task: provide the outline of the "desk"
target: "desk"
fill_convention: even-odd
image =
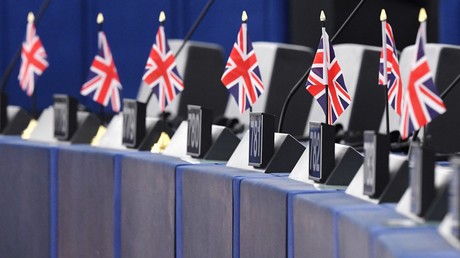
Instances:
[[[191,257],[430,257],[460,257],[460,253],[437,234],[437,224],[406,225],[407,218],[397,213],[392,205],[376,205],[357,199],[337,190],[318,190],[314,186],[291,180],[283,174],[267,174],[232,168],[217,164],[193,164],[177,158],[137,151],[116,151],[80,145],[47,144],[24,141],[17,137],[0,137],[0,257]]]
[[[240,191],[240,257],[286,257],[288,252],[287,235],[289,206],[288,201],[297,194],[304,193],[318,194],[330,192],[332,190],[317,190],[311,185],[292,180],[285,177],[278,177],[280,178],[248,179],[242,180]]]
[[[180,159],[156,154],[134,152],[123,156],[121,170],[122,171],[121,180],[121,257],[160,257],[164,258],[171,257],[175,257],[175,202],[176,198],[175,194],[176,168],[190,163]]]
[[[442,239],[435,228],[420,228],[415,230],[405,230],[389,232],[378,236],[376,240],[375,254],[375,258],[393,257],[410,258],[436,258],[440,257],[445,258],[449,258],[460,257],[460,253]]]
[[[185,166],[178,168],[177,175],[177,216],[176,220],[177,230],[177,257],[235,257],[233,253],[238,251],[239,235],[234,232],[239,232],[239,190],[241,181],[246,178],[264,178],[273,177],[272,175],[263,173],[232,168],[221,165],[195,165],[193,166]]]
[[[0,257],[56,257],[56,203],[56,159],[57,151],[54,146],[44,144],[23,142],[19,137],[0,137]]]
[[[119,257],[120,237],[120,183],[121,179],[120,152],[80,145],[60,146],[58,157],[58,216],[59,226],[58,231],[59,257]]]

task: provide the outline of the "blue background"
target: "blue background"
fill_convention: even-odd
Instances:
[[[39,110],[51,105],[53,93],[65,93],[78,98],[79,102],[93,110],[99,110],[98,105],[88,98],[79,95],[79,91],[87,76],[91,62],[97,51],[97,28],[96,19],[98,12],[103,12],[105,19],[104,27],[120,77],[123,88],[122,97],[134,98],[138,90],[146,61],[158,27],[158,15],[162,9],[166,12],[167,19],[165,28],[168,39],[183,38],[207,2],[207,0],[174,0],[170,1],[148,0],[125,1],[117,0],[106,1],[84,0],[53,0],[37,27],[37,32],[41,39],[47,52],[50,66],[39,79],[36,86],[37,102]],[[281,26],[286,17],[286,5],[284,1],[269,1],[217,0],[192,38],[192,40],[220,43],[228,52],[234,42],[241,23],[241,12],[246,9],[250,19],[248,24],[251,40],[256,41],[269,41],[286,42],[286,26]],[[0,0],[0,73],[3,73],[22,42],[25,34],[27,12],[32,11],[37,15],[42,0]],[[10,99],[9,104],[23,106],[26,110],[31,110],[31,100],[19,87],[17,78],[19,67],[19,62],[13,71],[5,90]]]
[[[146,61],[158,27],[158,16],[161,10],[165,10],[167,17],[165,29],[168,38],[183,38],[208,0],[171,0],[167,1],[147,0],[124,1],[120,0],[53,0],[36,29],[48,53],[50,66],[38,80],[36,91],[39,110],[51,105],[53,93],[65,93],[78,98],[79,102],[93,110],[99,110],[98,105],[88,98],[79,95],[79,91],[87,76],[91,62],[97,50],[97,30],[96,17],[98,12],[103,12],[105,17],[104,27],[119,73],[123,88],[122,97],[134,98],[138,90]],[[248,29],[252,41],[260,41],[289,42],[293,21],[289,20],[290,6],[295,1],[275,0],[216,0],[205,19],[192,38],[193,40],[217,43],[224,47],[227,56],[236,38],[240,24],[241,11],[246,9],[249,15]],[[31,11],[37,13],[43,0],[0,0],[0,71],[2,75],[23,40],[25,34],[27,13]],[[439,32],[437,41],[441,43],[460,44],[460,2],[456,0],[439,0],[438,17]],[[12,105],[18,105],[31,110],[31,100],[20,90],[17,78],[19,67],[19,62],[15,67],[5,89]],[[401,4],[408,2],[423,5],[419,0],[404,0]],[[357,1],[347,0],[351,9]],[[415,31],[401,32],[415,35]],[[317,35],[309,35],[314,38],[317,43]],[[297,26],[308,26],[303,23]]]

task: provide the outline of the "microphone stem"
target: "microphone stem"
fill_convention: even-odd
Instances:
[[[440,97],[444,100],[445,98],[456,85],[460,80],[460,73],[451,83],[440,95]]]
[[[286,98],[281,111],[279,123],[278,128],[278,132],[282,132],[282,128],[284,123],[286,112],[292,98],[309,75],[311,69],[311,65],[310,67],[306,72],[295,85],[291,90]],[[361,0],[354,9],[342,25],[336,32],[332,38],[330,43],[333,43],[337,36],[339,36],[342,31],[349,22],[351,19],[355,14],[361,7],[365,1],[366,0]]]
[[[203,19],[206,15],[208,11],[212,5],[214,1],[215,0],[209,0],[204,8],[198,17],[195,21],[191,28],[186,35],[181,45],[175,55],[177,59],[177,57],[181,52],[186,43],[187,43],[196,30]]]

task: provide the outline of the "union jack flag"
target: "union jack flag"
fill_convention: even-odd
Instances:
[[[98,34],[98,44],[99,52],[95,57],[90,68],[90,71],[86,82],[82,87],[80,93],[85,96],[90,96],[94,101],[106,106],[111,102],[112,109],[115,113],[120,111],[121,103],[120,92],[122,88],[114,61],[105,33],[101,31]]]
[[[426,40],[426,23],[422,23],[419,29],[416,42],[416,58],[412,64],[402,113],[402,120],[400,130],[402,139],[406,139],[412,132],[427,124],[433,119],[446,111],[445,104],[439,96],[438,90],[433,81],[432,76],[425,53],[424,47]]]
[[[384,53],[382,48],[380,57],[379,78],[379,85],[385,85],[388,89],[388,101],[397,114],[401,116],[402,105],[403,101],[402,86],[400,71],[397,55],[397,51],[392,30],[390,25],[387,21],[385,27],[386,48],[386,52],[387,62],[386,66],[387,72],[387,77],[385,82],[384,71]]]
[[[322,36],[314,59],[311,70],[306,84],[306,88],[319,103],[325,113],[328,107],[328,118],[327,117],[328,124],[333,124],[349,105],[351,103],[351,99],[348,93],[344,80],[341,69],[337,60],[335,57],[335,53],[333,48],[329,41],[329,37],[327,33],[323,33],[326,37],[324,41]],[[328,85],[328,101],[329,105],[326,108],[325,86]],[[327,71],[325,71],[325,67],[327,67]],[[325,43],[327,46],[323,47]]]
[[[184,88],[184,84],[177,70],[177,67],[174,55],[169,47],[163,26],[160,26],[156,35],[156,40],[153,45],[145,68],[145,72],[142,79],[152,90],[158,100],[161,111],[164,111],[167,105],[171,103],[174,99]]]
[[[29,22],[27,25],[26,34],[25,40],[22,45],[21,56],[21,64],[18,78],[21,89],[26,92],[28,96],[32,96],[35,88],[35,82],[38,77],[44,72],[49,65],[47,59],[47,55],[42,43],[38,35],[36,35],[36,30],[35,26],[33,22]]]
[[[243,23],[240,28],[237,38],[229,57],[221,80],[224,85],[237,102],[239,109],[241,113],[250,108],[256,102],[258,98],[264,91],[264,87],[262,81],[255,52],[253,49],[252,44],[247,34],[247,24]]]

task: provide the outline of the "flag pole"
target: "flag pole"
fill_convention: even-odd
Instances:
[[[383,64],[383,83],[385,94],[385,107],[386,129],[386,135],[388,136],[390,131],[389,126],[389,113],[388,92],[388,74],[387,70],[388,62],[387,48],[386,35],[386,28],[387,16],[384,8],[381,10],[380,19],[382,27],[382,42]]]
[[[424,33],[424,37],[422,37],[422,40],[425,41],[420,43],[424,45],[422,46],[425,47],[427,42],[426,41],[426,28],[427,14],[425,8],[421,8],[420,10],[418,19],[420,23],[420,26],[422,26],[422,33]],[[424,125],[423,128],[423,138],[422,145],[425,146],[426,137],[427,131],[427,125]]]
[[[98,31],[98,32],[102,32],[103,30],[104,17],[102,13],[99,13],[97,17]],[[101,123],[104,124],[104,118],[105,116],[104,111],[104,105],[99,103],[99,112]]]
[[[426,29],[426,25],[427,15],[426,10],[423,8],[421,8],[419,14],[418,20],[420,24],[420,26],[422,26],[423,33],[425,33]],[[417,137],[419,133],[420,129],[419,129],[414,132],[414,133],[411,140],[412,142],[416,142],[417,141]],[[426,130],[426,126],[423,126],[424,132],[423,138],[425,141]],[[422,37],[422,38],[426,40],[426,37]],[[427,42],[423,42],[424,46],[426,43]],[[421,143],[424,144],[424,141]]]
[[[247,24],[248,16],[246,11],[244,11],[242,12],[241,21],[242,19],[242,24],[245,28],[245,30],[244,30],[246,34],[247,34]],[[252,105],[251,105],[249,109],[249,111],[251,114],[253,110]],[[247,35],[246,36],[245,34],[246,37],[247,39]]]
[[[166,20],[166,16],[164,12],[165,11],[161,11],[159,17],[160,26],[164,26],[165,20]],[[152,93],[151,91],[145,103],[148,104],[150,100],[153,95],[153,91]],[[161,112],[164,113],[164,110]]]
[[[163,131],[166,132],[166,127],[167,129],[166,123],[167,121],[166,116],[165,107],[162,107],[161,120],[162,118],[163,126]],[[159,22],[161,27],[165,27],[164,26],[166,20],[166,16],[164,11],[161,11],[159,17]],[[151,92],[149,97],[146,103],[148,104],[152,95],[153,95],[153,92]],[[160,86],[161,88],[161,85]]]
[[[460,73],[447,87],[440,95],[440,98],[444,100],[452,89],[453,89],[460,80]],[[417,138],[419,131],[420,130],[418,130],[414,132],[412,139],[412,141],[415,141],[416,137]],[[419,16],[419,20],[420,22],[420,18]],[[426,16],[426,13],[425,14]]]
[[[36,91],[35,88],[30,97],[31,105],[31,114],[33,119],[36,119],[37,117],[37,102],[36,95]],[[35,17],[33,13],[34,12],[29,12],[27,18],[27,20],[28,24],[33,23],[35,26]]]
[[[291,102],[294,95],[300,88],[308,77],[309,74],[311,70],[311,65],[305,72],[302,76],[292,88],[285,99],[282,107],[278,124],[278,132],[282,132],[283,127],[287,110]],[[340,27],[335,33],[331,39],[331,42],[334,42],[336,38],[340,35],[343,30],[349,23],[355,15],[360,8],[361,8],[365,1],[366,0],[360,0],[360,1],[355,7],[353,10]]]
[[[329,46],[328,45],[328,41],[326,38],[326,29],[325,24],[326,20],[326,16],[323,10],[322,10],[320,14],[320,19],[322,27],[323,50],[323,78],[325,85],[325,99],[326,103],[325,120],[326,124],[329,124],[329,90],[328,83],[329,85],[328,78],[328,65],[329,59],[328,61],[329,55],[328,50]]]

